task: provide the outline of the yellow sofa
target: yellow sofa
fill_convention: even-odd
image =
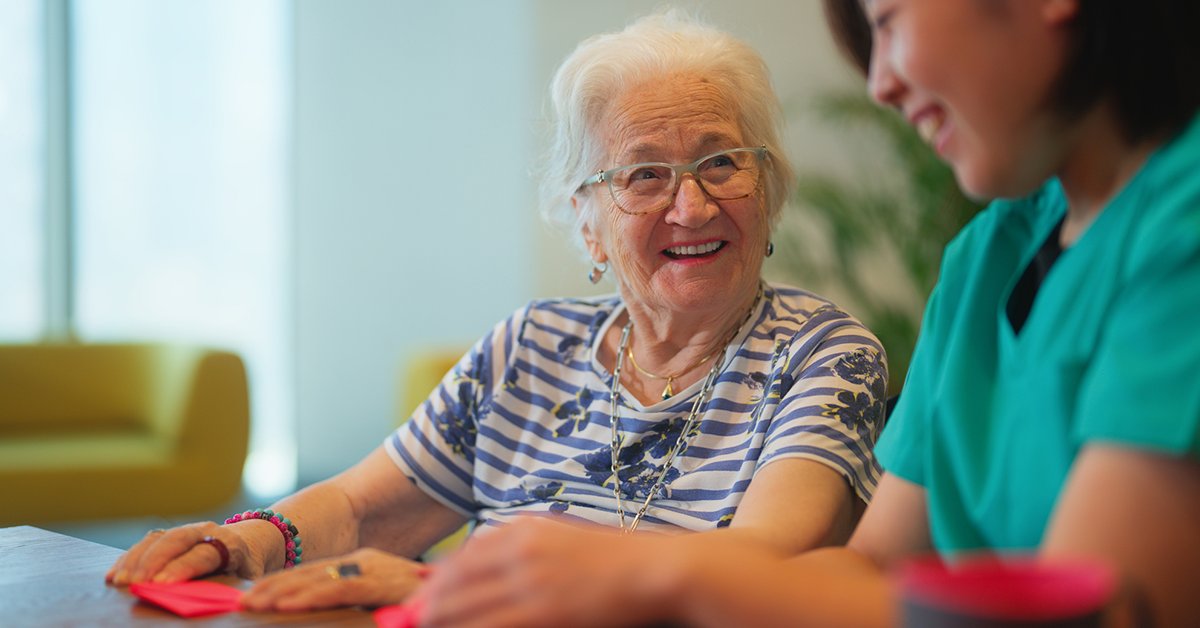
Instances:
[[[466,352],[467,348],[436,348],[416,352],[408,361],[405,367],[400,388],[403,395],[398,404],[398,425],[406,422],[426,400],[448,372],[456,365]],[[472,524],[468,523],[430,548],[424,555],[424,560],[433,561],[449,556],[460,546],[469,534]]]
[[[249,404],[246,374],[240,357],[231,353],[190,346],[143,344],[49,344],[45,345],[0,345],[0,526],[77,519],[187,514],[220,507],[238,493],[249,439]]]

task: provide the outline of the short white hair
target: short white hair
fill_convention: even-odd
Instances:
[[[551,142],[540,168],[541,213],[545,221],[569,234],[576,245],[586,254],[581,228],[592,223],[595,203],[585,196],[577,213],[570,200],[584,180],[603,167],[606,157],[601,118],[610,103],[631,89],[655,80],[681,75],[700,75],[716,86],[735,110],[739,129],[747,146],[765,146],[769,154],[763,188],[765,212],[771,229],[778,221],[782,208],[794,186],[795,176],[781,141],[783,114],[764,60],[751,46],[677,8],[667,8],[637,20],[621,31],[594,36],[580,43],[558,68],[551,83],[550,98]]]

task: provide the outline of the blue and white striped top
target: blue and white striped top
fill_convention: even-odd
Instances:
[[[613,376],[598,362],[592,348],[625,307],[618,296],[534,301],[497,326],[464,356],[412,418],[386,440],[386,449],[405,476],[444,505],[485,525],[500,524],[522,513],[546,513],[613,526],[618,526],[611,470],[610,394]],[[751,321],[725,351],[724,364],[689,443],[678,457],[638,529],[663,531],[704,530],[728,525],[757,470],[775,460],[798,457],[823,463],[842,475],[864,501],[869,501],[881,473],[872,449],[882,423],[886,393],[886,362],[880,342],[859,322],[826,300],[793,288],[767,285]],[[667,400],[645,407],[621,387],[622,464],[619,475],[627,512],[653,485],[702,385],[700,381]]]

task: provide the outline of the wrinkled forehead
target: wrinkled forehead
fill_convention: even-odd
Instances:
[[[632,86],[610,100],[598,119],[596,141],[604,150],[605,167],[652,161],[690,161],[713,152],[742,145],[743,133],[739,127],[737,106],[719,85],[702,77],[685,75],[644,82]]]

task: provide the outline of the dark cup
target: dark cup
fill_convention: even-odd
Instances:
[[[1102,624],[1104,611],[1115,594],[1117,583],[1115,572],[1107,566],[1095,561],[1038,559],[1030,557],[1006,558],[987,556],[946,563],[934,556],[908,561],[898,572],[902,603],[902,626],[909,628],[1097,628]]]

